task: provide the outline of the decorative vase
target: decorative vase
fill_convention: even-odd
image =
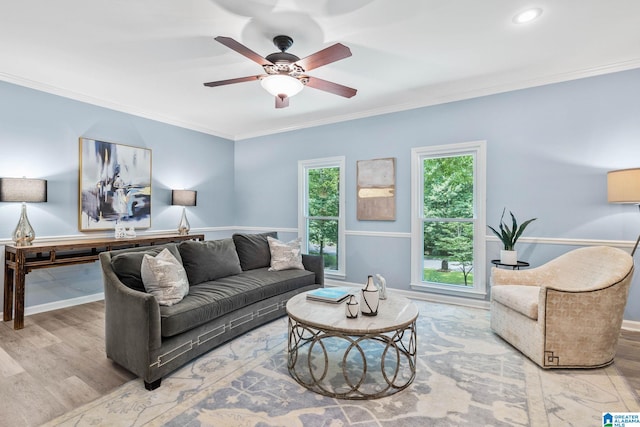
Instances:
[[[380,274],[376,274],[377,282],[377,286],[379,290],[379,299],[384,301],[387,297],[386,284],[386,279],[382,276]]]
[[[502,264],[513,265],[517,265],[517,251],[513,250],[501,250],[500,253],[500,261]]]
[[[354,295],[350,295],[347,301],[345,306],[346,308],[346,317],[351,319],[356,318],[358,317],[359,307],[359,303],[357,299]]]
[[[361,309],[361,313],[366,316],[375,316],[378,314],[379,298],[379,291],[374,282],[373,276],[369,275],[367,281],[366,285],[362,291],[362,296],[361,301],[362,305]]]

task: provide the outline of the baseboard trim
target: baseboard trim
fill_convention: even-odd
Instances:
[[[622,327],[622,329],[630,331],[639,332],[640,332],[640,321],[623,320]]]
[[[104,293],[98,293],[80,297],[62,300],[28,307],[25,308],[25,316],[61,309],[92,302],[99,301],[104,299]],[[0,313],[1,316],[4,313]]]

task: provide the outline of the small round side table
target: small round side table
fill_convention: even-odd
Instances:
[[[499,259],[493,259],[495,260],[491,260],[491,263],[497,267],[511,267],[513,271],[514,270],[520,270],[521,267],[528,267],[531,265],[527,262],[523,261],[517,261],[517,264],[509,264],[501,263]]]

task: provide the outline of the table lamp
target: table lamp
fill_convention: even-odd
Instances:
[[[35,233],[27,217],[26,203],[47,202],[47,181],[42,179],[12,178],[0,178],[0,202],[22,202],[21,216],[12,236],[13,240],[17,246],[30,246],[35,237]]]
[[[186,206],[196,206],[197,198],[197,191],[191,190],[172,190],[172,196],[171,205],[183,206],[182,216],[180,222],[178,226],[178,235],[187,235],[190,230],[190,225],[187,219],[186,214]]]
[[[608,193],[608,203],[615,203],[636,204],[640,209],[640,168],[627,169],[611,171],[607,173]],[[640,241],[640,234],[630,255],[634,255]]]

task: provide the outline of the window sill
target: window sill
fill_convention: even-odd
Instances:
[[[343,280],[347,277],[346,276],[344,273],[336,272],[330,272],[326,270],[325,270],[324,274],[326,278]]]
[[[468,298],[481,299],[486,299],[487,294],[486,291],[470,288],[461,287],[452,285],[450,286],[424,282],[416,283],[412,282],[410,285],[411,289],[417,291],[435,293]]]

